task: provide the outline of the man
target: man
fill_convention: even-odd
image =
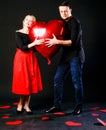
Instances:
[[[57,39],[54,34],[52,39],[47,39],[46,44],[49,48],[50,47],[57,44],[57,45],[61,45],[62,49],[63,49],[62,56],[60,60],[60,63],[57,69],[54,79],[54,106],[45,112],[54,112],[61,111],[62,109],[62,103],[63,89],[64,81],[68,74],[71,73],[72,78],[72,82],[75,90],[75,98],[76,104],[73,114],[76,115],[80,114],[82,112],[83,96],[83,90],[82,73],[83,65],[85,60],[85,56],[83,47],[82,42],[82,32],[80,23],[78,19],[72,16],[72,9],[70,5],[66,0],[59,5],[59,10],[60,16],[62,19],[64,23],[65,29],[64,39],[62,40]]]

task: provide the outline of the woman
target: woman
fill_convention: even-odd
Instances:
[[[12,92],[13,93],[19,95],[20,95],[19,104],[18,102],[17,109],[17,113],[22,113],[24,109],[27,113],[28,114],[33,114],[29,106],[31,94],[37,93],[41,91],[42,91],[43,87],[42,85],[42,81],[40,73],[40,69],[39,67],[37,58],[34,51],[34,46],[37,45],[41,44],[43,41],[43,39],[39,40],[35,39],[35,41],[33,42],[30,41],[29,34],[29,29],[32,25],[35,21],[36,23],[36,18],[32,15],[26,15],[23,21],[23,25],[22,29],[16,30],[15,34],[16,36],[16,52],[14,57],[13,72]]]

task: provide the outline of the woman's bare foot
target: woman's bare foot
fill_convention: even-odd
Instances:
[[[18,105],[17,107],[17,111],[22,111],[22,105]]]
[[[28,115],[32,115],[33,113],[29,107],[24,107],[24,109]]]

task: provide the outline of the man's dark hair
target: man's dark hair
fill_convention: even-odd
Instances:
[[[63,1],[63,2],[58,5],[61,6],[69,6],[67,7],[71,8],[70,1]]]

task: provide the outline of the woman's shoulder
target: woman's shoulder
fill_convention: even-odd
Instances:
[[[23,29],[19,29],[14,32],[18,32],[23,33],[22,30]]]
[[[22,29],[18,29],[20,30],[16,30],[15,33],[21,35],[29,35],[25,33],[24,33]]]
[[[23,37],[25,34],[21,32],[23,31],[19,30],[15,30],[15,35],[19,37]]]
[[[27,33],[22,29],[18,29],[20,30],[16,30],[16,33],[23,35],[28,35],[28,33]]]

